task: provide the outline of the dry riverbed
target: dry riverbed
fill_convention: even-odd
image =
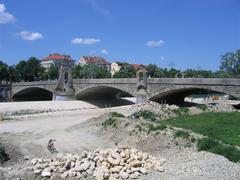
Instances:
[[[197,152],[194,145],[188,146],[184,146],[187,142],[181,139],[173,139],[172,135],[169,130],[164,130],[156,136],[141,134],[129,135],[128,128],[124,125],[117,128],[103,129],[102,123],[110,111],[114,111],[119,112],[125,115],[130,115],[133,111],[131,106],[127,106],[103,109],[100,109],[91,105],[81,104],[73,102],[61,102],[61,107],[57,107],[58,111],[51,111],[35,114],[28,115],[20,114],[16,116],[12,116],[10,120],[0,122],[0,142],[6,147],[11,159],[0,167],[0,179],[15,179],[19,178],[23,180],[32,179],[41,179],[40,175],[34,175],[33,171],[29,170],[30,162],[32,158],[51,158],[55,156],[48,151],[47,144],[49,139],[56,139],[54,145],[59,153],[64,153],[80,154],[84,151],[93,151],[99,148],[114,148],[127,145],[141,151],[146,152],[158,158],[164,158],[167,160],[163,165],[164,172],[154,171],[144,175],[139,176],[140,179],[216,179],[239,179],[240,175],[240,165],[229,161],[224,157],[210,153],[204,152]],[[23,104],[19,103],[8,103],[4,108],[2,103],[0,106],[1,112],[14,111],[19,109],[24,110]],[[57,105],[38,102],[24,109],[39,110],[45,110],[50,109]],[[95,179],[89,176],[88,179]]]

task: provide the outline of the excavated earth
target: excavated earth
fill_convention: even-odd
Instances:
[[[166,158],[166,162],[161,165],[162,170],[153,169],[147,173],[140,173],[136,178],[145,180],[152,179],[158,180],[159,179],[239,179],[240,175],[240,164],[231,162],[222,156],[206,152],[197,152],[194,144],[188,140],[180,138],[175,139],[173,136],[173,130],[168,128],[162,130],[158,133],[148,133],[134,130],[138,122],[128,118],[118,118],[118,122],[116,127],[108,127],[104,128],[102,124],[109,116],[109,112],[115,111],[123,114],[129,116],[133,111],[131,106],[127,106],[108,109],[101,109],[95,108],[41,113],[37,114],[13,116],[6,120],[0,122],[0,141],[4,146],[7,152],[10,156],[10,160],[0,166],[0,180],[11,179],[21,180],[44,179],[50,179],[47,177],[42,177],[41,174],[35,174],[31,163],[32,159],[50,159],[55,157],[60,153],[64,155],[68,153],[75,155],[80,155],[84,152],[93,152],[99,148],[104,149],[109,148],[114,149],[126,146],[130,148],[134,148],[141,152],[146,153],[158,159]],[[58,153],[54,154],[50,153],[47,147],[48,139],[55,139],[54,145]],[[74,179],[73,177],[65,176],[67,177],[59,176],[52,176],[51,179]],[[79,178],[82,179],[97,179],[92,174]]]

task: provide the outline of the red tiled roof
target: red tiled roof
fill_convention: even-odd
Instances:
[[[141,69],[139,68],[143,68],[145,67],[141,64],[131,64],[132,67],[136,70]]]
[[[42,59],[42,61],[55,60],[59,60],[72,61],[72,59],[70,55],[63,55],[55,53],[56,54],[51,54],[48,56]]]
[[[83,56],[81,59],[81,61],[86,61],[84,62],[96,64],[97,63],[105,65],[109,65],[110,63],[105,59],[101,57],[93,56]]]

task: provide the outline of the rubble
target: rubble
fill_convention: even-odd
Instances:
[[[134,148],[122,147],[117,148],[111,148],[103,149],[99,148],[91,152],[83,152],[79,154],[59,154],[55,157],[50,159],[39,159],[35,158],[30,161],[31,167],[30,169],[34,172],[35,175],[39,175],[45,178],[51,178],[51,176],[58,175],[64,178],[70,177],[79,178],[90,176],[94,176],[96,180],[111,179],[137,179],[141,175],[147,174],[152,171],[156,171],[163,172],[162,164],[166,162],[166,159],[162,158],[157,158],[147,153],[141,152]]]

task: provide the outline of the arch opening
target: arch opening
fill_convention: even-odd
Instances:
[[[51,101],[53,98],[53,93],[45,89],[36,87],[29,87],[31,88],[27,88],[20,91],[13,95],[12,99],[14,100],[12,101]]]
[[[134,104],[134,102],[133,95],[125,91],[113,87],[103,86],[97,86],[95,87],[91,87],[79,92],[79,93],[76,94],[76,99],[79,100],[83,100],[95,105],[96,105],[99,107],[114,106],[129,105]]]
[[[232,97],[232,96],[222,92],[207,89],[199,88],[185,88],[181,89],[177,89],[171,90],[164,92],[160,92],[156,95],[150,98],[150,100],[160,103],[173,104],[181,106],[192,106],[198,104],[202,104],[203,101],[211,103],[212,102],[214,102],[210,100],[221,100],[223,99],[228,100],[234,97]]]

